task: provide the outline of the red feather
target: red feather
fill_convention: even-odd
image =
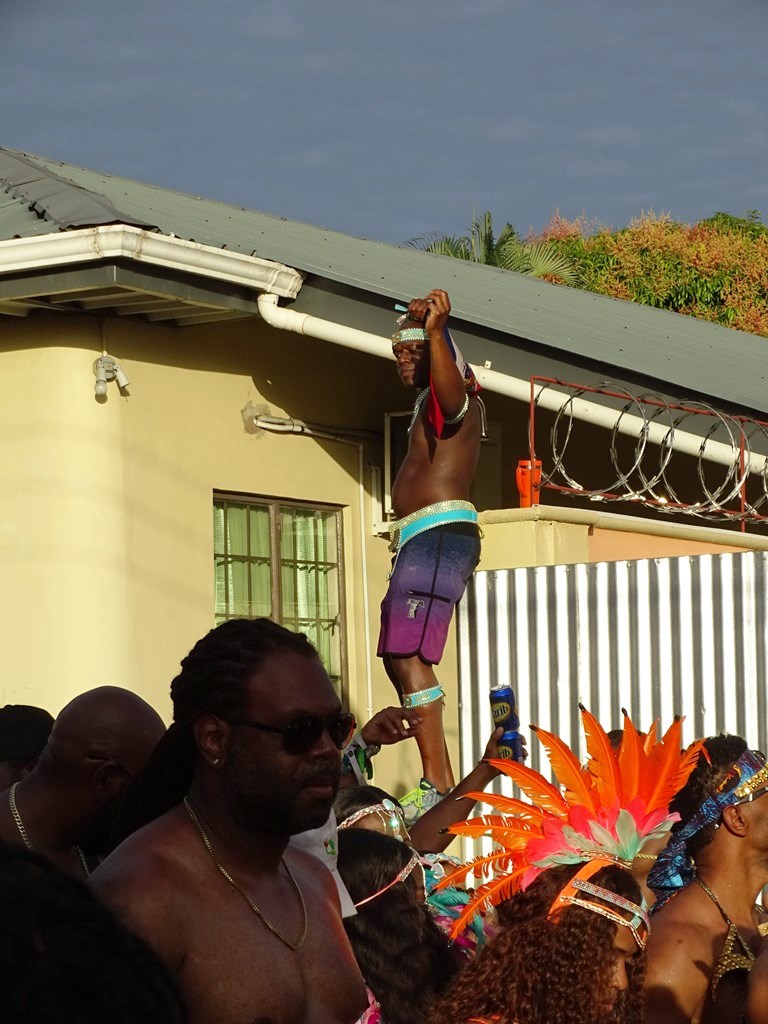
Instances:
[[[537,806],[515,798],[493,793],[473,792],[464,795],[463,799],[470,799],[490,805],[502,813],[516,815],[537,822],[543,821],[545,813]]]
[[[622,793],[621,776],[617,757],[606,732],[599,722],[584,706],[579,704],[589,757],[587,768],[595,778],[598,795],[603,806],[611,806],[617,799],[621,800]]]
[[[512,861],[513,856],[511,852],[506,850],[497,850],[490,854],[476,857],[445,875],[434,888],[435,892],[459,883],[462,888],[466,883],[466,877],[470,872],[478,878],[482,878],[489,873],[488,868],[497,868],[501,870]]]
[[[511,896],[517,890],[517,881],[529,866],[525,865],[508,874],[496,878],[477,889],[452,926],[450,936],[455,939],[471,920],[477,912],[491,905],[496,905]]]
[[[543,810],[548,811],[561,817],[568,812],[568,805],[559,790],[545,779],[540,773],[517,762],[506,759],[492,759],[487,762],[509,778],[523,790],[529,798]]]
[[[630,797],[635,794],[640,795],[643,782],[646,778],[645,769],[647,758],[641,737],[628,715],[626,710],[622,709],[624,720],[624,727],[622,740],[619,753],[619,767],[622,779],[623,793]]]
[[[667,806],[677,791],[676,783],[683,758],[681,746],[682,719],[677,716],[660,742],[655,745],[650,754],[649,764],[652,774],[652,784],[647,788],[646,806],[648,811]]]
[[[563,786],[571,803],[580,804],[596,814],[597,810],[593,781],[589,773],[583,769],[578,759],[565,742],[553,734],[535,726],[530,727],[546,750],[550,764],[556,775],[559,783]]]

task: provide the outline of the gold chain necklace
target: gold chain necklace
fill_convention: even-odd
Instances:
[[[299,900],[303,922],[301,934],[297,942],[293,943],[289,940],[269,921],[251,898],[217,859],[210,841],[198,816],[193,809],[187,797],[184,797],[183,802],[190,818],[196,827],[211,858],[219,871],[232,887],[240,894],[260,920],[281,942],[294,952],[298,951],[304,944],[308,931],[308,918],[306,906],[301,890],[288,865],[282,857],[282,862]]]
[[[15,794],[18,782],[12,785],[9,790],[9,805],[11,813],[20,835],[27,849],[34,852],[34,849],[30,841],[16,804]],[[76,845],[71,848],[77,855],[86,878],[90,877],[90,871],[84,854],[80,846]]]

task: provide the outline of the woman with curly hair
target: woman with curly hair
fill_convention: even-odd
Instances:
[[[429,1024],[464,1024],[477,1019],[514,1024],[638,1024],[642,1021],[643,981],[645,957],[629,927],[622,927],[612,919],[578,905],[567,905],[554,919],[549,912],[560,893],[583,866],[579,864],[553,868],[542,873],[525,891],[519,892],[498,907],[501,926],[497,936],[464,971],[432,1009]],[[640,887],[627,870],[611,865],[600,868],[591,878],[596,885],[632,903],[640,904]]]
[[[429,1024],[609,1024],[641,1024],[645,951],[650,925],[647,906],[631,866],[648,843],[665,838],[676,819],[668,804],[695,767],[702,741],[681,752],[681,721],[677,718],[660,741],[655,728],[643,739],[626,715],[621,747],[617,752],[597,720],[581,706],[588,758],[586,767],[559,737],[532,726],[533,731],[546,749],[559,785],[555,785],[535,770],[511,761],[494,763],[530,800],[494,793],[486,798],[499,812],[451,827],[451,832],[473,840],[482,837],[494,840],[495,846],[444,879],[447,885],[471,872],[481,883],[453,927],[458,931],[468,916],[489,904],[499,907],[499,934],[432,1010]]]
[[[352,829],[338,832],[338,870],[356,906],[356,916],[345,918],[344,925],[362,974],[380,1012],[384,1024],[422,1024],[434,999],[444,991],[457,972],[458,960],[448,940],[433,921],[425,905],[424,872],[419,855],[404,843],[389,836],[365,829]],[[375,1012],[364,1018],[368,1024],[374,1024],[378,1016]]]

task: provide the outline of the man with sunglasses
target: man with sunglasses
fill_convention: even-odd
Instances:
[[[670,806],[682,816],[647,879],[656,896],[646,975],[647,1019],[657,1024],[716,1021],[720,1024],[737,1024],[743,1020],[751,970],[760,944],[761,914],[755,904],[762,887],[768,883],[768,768],[763,754],[748,749],[743,738],[723,734],[705,740],[705,750],[687,783]]]
[[[89,691],[73,699],[59,714],[34,769],[0,796],[0,840],[38,852],[64,871],[81,878],[86,876],[102,855],[112,821],[123,794],[131,780],[146,763],[165,730],[162,720],[147,702],[132,692],[118,687],[104,686]]]
[[[365,989],[342,925],[337,889],[329,871],[316,857],[290,844],[290,837],[321,826],[328,820],[339,783],[341,752],[355,731],[354,717],[343,709],[317,653],[307,639],[265,619],[226,621],[201,639],[182,663],[182,670],[171,685],[175,721],[144,775],[164,797],[148,816],[150,823],[129,836],[102,864],[91,880],[96,892],[165,960],[186,999],[190,1024],[352,1024],[366,1007]]]

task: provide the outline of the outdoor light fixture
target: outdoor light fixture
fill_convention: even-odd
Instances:
[[[96,380],[94,387],[96,396],[104,396],[107,392],[107,382],[115,380],[121,390],[127,388],[130,382],[118,362],[111,356],[104,354],[93,363],[93,370]]]

